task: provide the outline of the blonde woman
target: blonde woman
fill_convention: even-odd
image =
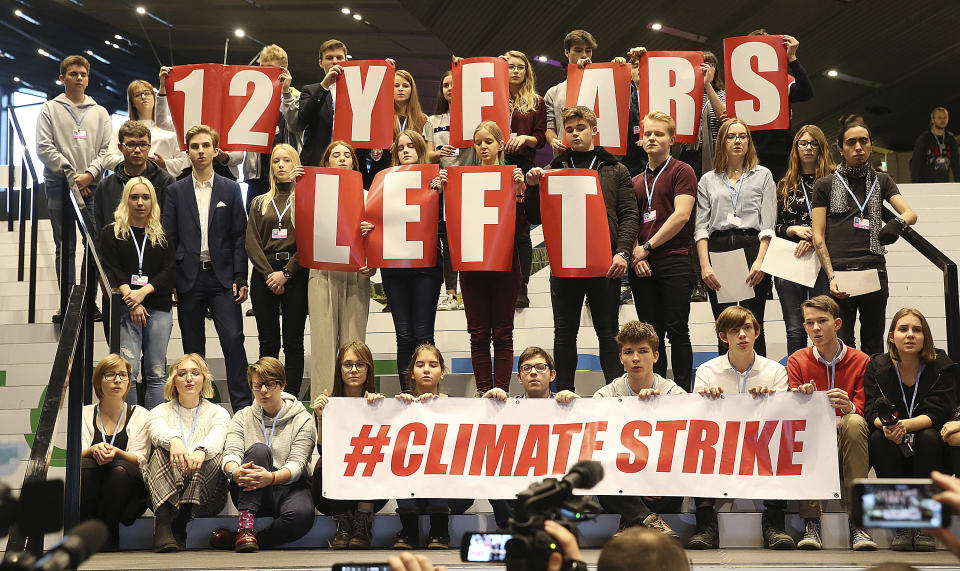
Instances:
[[[224,443],[226,426],[231,418],[224,408],[207,400],[214,395],[212,374],[203,358],[196,354],[186,354],[173,361],[164,389],[164,397],[168,400],[150,411],[148,429],[154,448],[144,472],[147,485],[150,492],[155,520],[154,550],[160,553],[186,550],[186,524],[195,516],[214,516],[222,510],[226,500],[227,483],[219,472]]]
[[[299,398],[304,368],[304,326],[306,321],[308,272],[299,265],[294,225],[295,183],[304,173],[297,150],[282,142],[274,147],[270,156],[269,191],[253,199],[249,213],[245,242],[246,252],[254,268],[251,278],[251,296],[257,327],[259,343],[259,356],[279,357],[282,336],[289,392]]]
[[[114,221],[101,231],[100,244],[103,265],[123,297],[124,306],[121,311],[120,334],[121,353],[131,362],[132,372],[127,402],[137,404],[136,382],[140,372],[141,355],[144,362],[144,404],[149,409],[163,402],[163,391],[167,349],[172,329],[172,290],[175,284],[175,247],[167,240],[160,222],[160,207],[153,184],[145,177],[130,178],[124,186],[120,202],[114,214]]]

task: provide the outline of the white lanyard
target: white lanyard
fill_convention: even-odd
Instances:
[[[832,360],[828,362],[824,362],[826,368],[828,385],[828,390],[832,390],[835,386],[836,363],[844,347],[842,340],[838,340],[839,345],[837,351]]]
[[[898,365],[894,362],[894,367],[898,377],[899,385],[905,406],[908,406],[907,411],[907,418],[913,418],[913,411],[915,407],[915,402],[919,388],[919,384],[920,376],[924,369],[925,365],[921,364],[917,374],[914,386],[914,391],[909,405],[906,404],[906,398]]]
[[[282,222],[282,218],[291,207],[291,203],[288,199],[285,209],[281,212],[275,203],[275,200],[271,200],[271,203],[278,217],[278,228],[283,228]]]
[[[648,186],[646,173],[644,173],[644,177],[645,191],[648,203],[648,211],[652,209],[652,201],[654,194],[656,185],[659,178],[664,172],[672,157],[668,155],[666,160],[661,167],[660,172],[654,178],[652,186]]]
[[[867,205],[872,194],[879,184],[879,178],[876,178],[870,190],[867,194],[863,203],[861,204],[857,199],[842,175],[837,174],[838,177],[843,185],[846,189],[858,208],[862,217],[864,216],[864,212]]]
[[[801,177],[799,181],[804,195],[806,206],[811,218],[811,225],[812,223],[812,205],[804,183]]]
[[[143,274],[142,268],[145,251],[145,247],[148,240],[147,241],[146,232],[144,235],[144,240],[142,244],[138,244],[134,233],[131,228],[130,235],[135,245],[135,249],[137,253],[138,259],[138,276],[142,276]]]
[[[728,362],[737,378],[738,385],[740,394],[746,392],[746,386],[747,380],[749,375],[756,363],[756,354],[753,361],[750,366],[743,374],[742,381],[740,378],[740,374],[730,361],[728,353]]]
[[[124,403],[122,411],[116,426],[108,444],[112,447],[119,431],[125,415],[126,409],[126,403]],[[99,425],[104,442],[106,442],[106,432],[104,427],[100,410],[100,405],[98,404],[96,409]]]
[[[402,124],[401,122],[400,124],[398,119],[399,131],[402,132],[406,130],[407,122],[407,117],[405,117],[404,116]]]
[[[180,436],[184,446],[188,446],[191,439],[195,431],[198,421],[200,404],[196,407],[194,420],[189,433],[185,438],[182,420],[180,403],[177,400],[178,417],[180,432]]]
[[[68,113],[69,113],[79,129],[83,120],[85,116],[94,106],[88,106],[83,112],[78,119],[74,113],[70,105],[64,103],[64,106]]]
[[[721,174],[729,190],[731,200],[733,208],[733,214],[736,215],[737,211],[737,203],[739,199],[742,188],[742,185],[745,179],[746,173],[745,171],[738,180],[736,191],[734,191],[734,186],[730,183],[729,178],[725,173]]]
[[[938,146],[939,151],[939,155],[941,158],[944,154],[946,146],[945,141],[945,134],[943,137],[939,137],[931,131],[931,135],[932,134]]]
[[[597,156],[595,153],[594,156],[590,164],[587,168],[588,170],[593,169],[594,166],[597,160]],[[574,162],[573,161],[573,157],[571,156],[569,163],[572,169],[573,168],[577,168]]]
[[[274,418],[270,432],[269,438],[267,435],[267,432],[264,420],[265,412],[261,406],[261,423],[262,429],[264,434],[265,442],[268,448],[271,447],[274,435],[276,424],[278,419],[282,413],[285,407],[286,402],[284,401],[282,405],[280,410]]]

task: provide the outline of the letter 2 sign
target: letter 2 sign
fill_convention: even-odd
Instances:
[[[182,149],[186,149],[184,134],[193,126],[203,124],[212,127],[220,134],[219,147],[224,150],[243,150],[264,153],[270,152],[276,132],[281,98],[279,77],[281,68],[212,64],[173,66],[166,79],[165,84],[171,114]]]

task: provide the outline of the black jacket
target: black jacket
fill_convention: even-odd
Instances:
[[[960,372],[960,367],[949,358],[944,351],[937,349],[937,360],[926,365],[921,375],[913,416],[926,415],[930,417],[933,423],[932,428],[939,430],[945,422],[950,419],[956,405],[956,389]],[[881,353],[873,356],[866,368],[864,381],[865,393],[865,405],[864,416],[871,430],[880,430],[875,427],[874,421],[878,416],[876,406],[877,400],[884,396],[892,402],[899,413],[901,419],[907,418],[907,406],[900,388],[900,383],[889,354]]]
[[[788,155],[792,147],[793,133],[791,128],[785,129],[753,131],[751,133],[755,149],[759,155]],[[793,103],[807,101],[813,98],[814,94],[813,87],[803,67],[797,59],[788,63],[788,73],[794,77],[795,82],[789,86],[789,94],[788,98],[791,108]]]
[[[121,200],[124,187],[131,177],[124,172],[123,163],[119,163],[116,168],[114,173],[104,179],[96,189],[94,204],[94,216],[98,228],[103,228],[114,221],[114,213]],[[162,209],[163,201],[163,195],[168,185],[174,182],[173,177],[165,170],[148,160],[146,164],[146,168],[142,176],[150,181],[156,189],[157,203]]]
[[[334,102],[329,90],[322,87],[320,83],[306,85],[302,90],[300,95],[298,115],[298,122],[303,131],[303,144],[300,153],[301,162],[305,166],[320,166],[320,161],[326,148],[331,143],[334,114]]]
[[[147,308],[168,311],[172,308],[172,290],[175,284],[175,247],[168,238],[165,245],[157,244],[156,246],[147,241],[144,247],[143,272],[155,290],[144,299],[143,306]],[[100,247],[105,269],[110,275],[115,287],[127,283],[134,291],[143,287],[130,284],[131,276],[137,273],[139,263],[138,254],[131,235],[122,240],[115,237],[113,222],[102,229],[100,237]]]

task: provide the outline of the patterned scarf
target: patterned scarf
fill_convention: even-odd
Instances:
[[[837,169],[833,181],[831,190],[829,212],[833,214],[845,214],[857,208],[852,198],[841,180],[841,176],[849,184],[849,178],[865,178],[867,193],[877,179],[877,175],[873,167],[869,164],[852,167],[842,163]],[[886,249],[879,243],[878,234],[882,226],[881,211],[881,192],[879,185],[869,198],[865,212],[870,224],[870,253],[884,256]]]

